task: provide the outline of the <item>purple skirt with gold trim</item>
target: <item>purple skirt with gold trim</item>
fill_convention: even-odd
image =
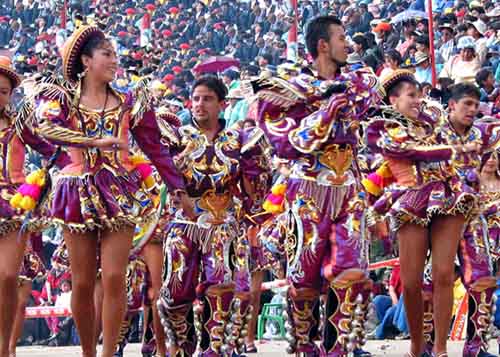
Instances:
[[[74,176],[62,175],[56,179],[53,193],[51,211],[51,218],[55,223],[60,224],[71,231],[82,233],[99,229],[118,230],[122,227],[127,226],[132,227],[143,224],[153,218],[154,210],[154,205],[148,193],[141,187],[142,182],[138,173],[134,171],[123,175],[118,175],[107,169],[102,169],[94,174],[85,174],[81,176]]]
[[[435,215],[453,215],[462,214],[468,217],[476,202],[476,196],[471,188],[461,182],[456,176],[446,181],[435,181],[425,184],[418,188],[395,188],[388,191],[375,203],[374,207],[376,214],[385,215],[389,218],[391,231],[398,231],[405,223],[415,223],[424,226],[428,226]]]

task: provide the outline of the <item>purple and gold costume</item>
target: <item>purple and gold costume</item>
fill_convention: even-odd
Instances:
[[[488,272],[488,262],[484,260],[485,256],[476,244],[476,232],[472,229],[477,221],[475,213],[476,193],[463,179],[479,158],[470,153],[458,154],[452,147],[479,140],[484,146],[488,141],[482,141],[485,135],[481,130],[475,129],[470,133],[469,140],[459,137],[447,120],[440,109],[429,102],[423,101],[418,120],[412,120],[401,115],[389,107],[383,109],[380,116],[371,121],[367,129],[367,142],[373,149],[383,154],[395,181],[374,204],[373,211],[378,215],[385,215],[389,220],[391,231],[395,232],[407,222],[427,226],[435,214],[448,215],[464,214],[467,220],[469,229],[465,230],[464,239],[460,242],[459,253],[464,269],[470,272],[463,275],[466,286],[472,285],[471,272],[482,275],[486,266],[486,276],[491,276]],[[432,283],[425,283],[424,288],[424,336],[427,352],[432,351],[433,335]],[[477,355],[483,345],[479,334],[472,333],[477,337],[468,339],[464,349],[464,356]],[[471,292],[471,297],[484,298],[485,289],[491,285],[490,277],[476,283]],[[476,312],[470,317],[474,321],[483,320],[483,302],[478,301]],[[481,332],[480,327],[473,324],[476,331]],[[471,269],[471,264],[478,266]]]
[[[10,204],[10,200],[16,193],[17,188],[25,181],[25,166],[26,144],[41,153],[46,158],[51,157],[55,152],[54,147],[34,135],[26,128],[16,127],[16,121],[13,115],[3,112],[0,120],[7,121],[8,125],[3,129],[0,130],[0,237],[5,235],[19,228],[25,218],[25,212],[12,208]],[[29,231],[37,231],[44,227],[45,220],[35,216],[26,224]],[[61,166],[68,162],[67,156],[61,154],[56,163]]]
[[[467,337],[463,352],[463,356],[478,356],[481,352],[488,350],[487,332],[492,320],[492,301],[496,285],[496,280],[493,276],[493,271],[489,235],[489,228],[486,217],[494,221],[494,209],[491,204],[491,193],[487,194],[479,190],[478,180],[481,163],[481,157],[484,152],[489,152],[497,146],[500,139],[500,127],[498,123],[477,121],[462,135],[457,132],[447,117],[440,127],[439,141],[452,145],[460,145],[476,143],[480,146],[480,151],[457,154],[454,160],[454,166],[462,180],[474,189],[479,198],[479,206],[474,211],[464,230],[464,236],[459,245],[458,256],[460,263],[462,281],[468,292],[469,298],[469,326],[467,330]],[[426,337],[427,348],[430,350],[432,346],[432,340],[430,336],[433,328],[429,328]],[[431,291],[428,285],[425,290]]]
[[[30,242],[28,242],[23,259],[18,279],[21,282],[25,281],[30,282],[37,278],[41,278],[47,275],[47,271],[45,265],[42,260],[38,253],[34,250]]]
[[[489,250],[492,261],[497,263],[500,258],[500,192],[491,192],[481,191],[480,197],[480,201],[482,205],[482,219],[483,229],[487,229],[488,235]]]
[[[325,278],[329,282],[328,297],[321,350],[323,354],[331,356],[344,356],[364,344],[364,330],[362,326],[368,306],[371,284],[366,274],[367,264],[364,235],[364,203],[360,195],[360,172],[356,161],[359,137],[358,130],[370,107],[377,106],[380,98],[376,90],[378,82],[374,75],[366,70],[336,77],[334,80],[320,80],[308,75],[301,75],[288,81],[278,78],[260,79],[256,84],[259,101],[258,121],[275,148],[278,157],[289,160],[291,170],[285,195],[285,212],[276,217],[276,225],[269,237],[276,247],[282,245],[285,250],[287,262],[287,274],[291,287],[288,292],[287,335],[290,353],[303,353],[314,356],[320,352],[313,340],[318,329],[318,319],[317,312],[320,292]]]
[[[85,232],[97,229],[118,229],[123,226],[135,226],[153,218],[154,208],[149,193],[143,188],[140,176],[130,161],[128,150],[105,151],[86,144],[96,139],[110,137],[118,137],[128,143],[131,135],[139,148],[147,155],[170,190],[183,189],[183,183],[175,168],[169,150],[160,143],[160,134],[153,109],[149,105],[148,97],[140,87],[133,93],[122,94],[109,89],[120,101],[120,106],[107,111],[101,117],[101,113],[79,104],[73,103],[75,93],[61,87],[46,85],[36,97],[36,122],[32,124],[35,132],[53,144],[66,147],[72,162],[63,168],[55,181],[52,200],[51,219],[70,231]]]
[[[128,342],[128,339],[133,317],[140,311],[146,291],[147,277],[147,269],[146,265],[142,259],[134,257],[131,257],[128,264],[126,276],[127,284],[127,310],[121,327],[120,334],[116,347],[116,351],[119,355],[123,355],[123,351]]]
[[[176,136],[170,136],[171,148],[177,150],[176,163],[185,180],[186,189],[195,206],[196,221],[192,221],[184,215],[182,210],[176,211],[169,226],[164,245],[164,277],[158,306],[169,341],[177,346],[183,355],[192,355],[196,349],[195,318],[198,332],[201,336],[200,347],[202,356],[217,356],[232,350],[240,350],[245,333],[246,317],[249,312],[249,253],[245,227],[257,223],[264,197],[269,188],[270,174],[268,155],[269,146],[262,131],[257,128],[246,130],[221,129],[211,144],[195,123],[181,127],[173,132]],[[192,303],[198,296],[202,305],[200,316],[193,316]]]
[[[396,232],[406,223],[414,223],[425,226],[429,224],[433,216],[438,214],[447,215],[463,214],[469,216],[475,202],[474,192],[466,185],[462,181],[455,165],[455,151],[451,145],[443,144],[439,136],[439,123],[442,118],[430,107],[424,101],[418,120],[413,120],[406,118],[389,107],[382,108],[381,115],[372,119],[366,129],[367,141],[373,151],[382,153],[396,182],[388,188],[373,206],[374,214],[384,215],[389,219],[391,231]]]

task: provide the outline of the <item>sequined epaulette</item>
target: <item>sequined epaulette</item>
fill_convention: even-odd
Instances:
[[[141,121],[143,117],[146,112],[152,109],[151,105],[153,97],[152,93],[150,89],[150,78],[146,77],[142,77],[136,84],[133,92],[134,94],[134,103],[131,111],[132,127],[134,127]]]
[[[272,149],[271,145],[266,136],[263,130],[257,127],[247,130],[247,137],[240,150],[242,154],[252,149],[255,145],[259,145],[262,147],[262,151],[266,153],[270,153]]]
[[[20,137],[22,137],[21,133],[22,133],[25,127],[32,131],[36,124],[35,111],[36,107],[36,98],[43,97],[48,100],[53,100],[62,103],[71,103],[73,99],[73,95],[75,88],[69,81],[65,80],[61,75],[51,74],[48,76],[36,78],[35,82],[23,99],[15,119],[15,124],[16,130]],[[24,82],[20,86],[27,85]]]
[[[426,99],[422,101],[420,109],[421,114],[426,115],[434,123],[438,125],[443,124],[446,119],[446,114],[443,107],[439,102]]]
[[[282,78],[276,77],[271,77],[269,78],[260,78],[252,83],[253,89],[257,97],[261,100],[267,101],[273,104],[286,108],[290,107],[301,101],[305,101],[307,99],[308,91],[300,88]]]
[[[165,106],[160,106],[162,107],[157,108],[156,113],[157,117],[167,122],[175,127],[180,127],[182,124],[182,122],[177,115],[168,110]]]
[[[483,117],[475,121],[475,126],[483,126],[488,138],[488,142],[486,144],[487,148],[486,152],[496,151],[500,151],[500,124],[498,119],[493,117]]]
[[[158,126],[161,134],[162,140],[166,140],[168,143],[172,143],[179,146],[180,142],[178,136],[176,133],[175,128],[181,127],[181,122],[179,118],[174,114],[166,110],[161,110],[165,107],[160,107],[156,112]]]

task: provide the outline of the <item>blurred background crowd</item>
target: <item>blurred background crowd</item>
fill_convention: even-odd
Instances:
[[[446,88],[453,82],[476,82],[482,87],[483,101],[493,108],[497,97],[496,82],[500,80],[499,59],[500,2],[496,0],[482,1],[433,1],[433,41],[438,82],[432,87],[431,53],[427,0],[308,0],[298,1],[296,12],[291,0],[131,0],[3,0],[0,5],[0,51],[13,56],[17,70],[25,75],[57,68],[59,60],[58,49],[70,33],[83,23],[96,23],[103,27],[109,35],[115,38],[121,64],[117,86],[128,87],[140,76],[150,74],[156,79],[153,85],[172,111],[181,112],[183,119],[187,119],[189,106],[188,88],[198,73],[192,69],[215,56],[226,56],[213,67],[204,68],[202,72],[217,71],[223,75],[232,92],[229,96],[235,103],[242,99],[238,89],[239,78],[258,75],[265,71],[292,74],[308,63],[302,34],[307,21],[315,15],[330,14],[340,17],[345,25],[352,52],[348,61],[351,68],[368,65],[381,75],[400,67],[413,68],[425,94],[431,94],[446,102]],[[240,107],[232,114],[233,105],[226,113],[234,120],[242,119],[246,113]],[[235,60],[227,64],[228,58]]]

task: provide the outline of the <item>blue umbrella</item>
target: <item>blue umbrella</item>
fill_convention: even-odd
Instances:
[[[428,18],[428,14],[426,12],[417,10],[407,10],[405,11],[400,13],[393,17],[391,21],[392,24],[394,24],[414,19],[419,18],[423,18],[427,19]]]

